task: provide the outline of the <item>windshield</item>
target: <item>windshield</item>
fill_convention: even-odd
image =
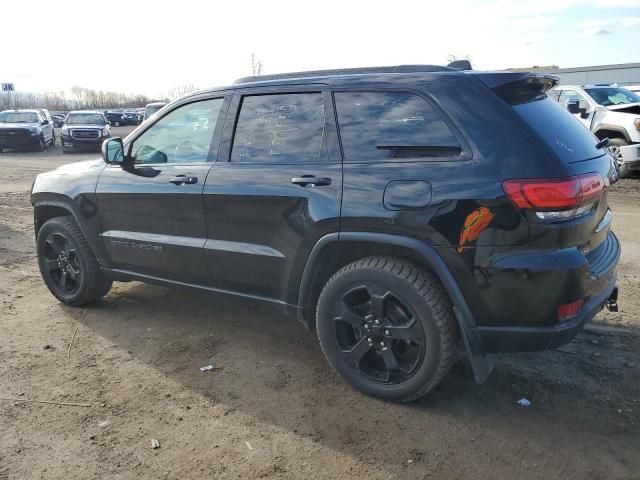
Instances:
[[[38,118],[36,113],[30,112],[2,112],[0,115],[0,122],[7,123],[38,123]]]
[[[69,125],[91,124],[92,125],[105,125],[105,121],[104,117],[100,114],[94,114],[84,113],[82,114],[69,114],[65,123]]]
[[[640,102],[640,96],[630,91],[623,88],[613,87],[609,87],[607,88],[585,88],[585,91],[599,104],[605,106],[617,105]]]

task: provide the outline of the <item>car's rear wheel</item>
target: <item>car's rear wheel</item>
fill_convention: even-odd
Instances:
[[[112,281],[106,278],[100,269],[98,262],[79,228],[71,216],[52,218],[43,224],[37,235],[37,250],[39,267],[45,283],[53,295],[67,305],[78,306],[90,303],[104,296],[111,289]]]
[[[414,264],[400,259],[387,257],[369,257],[354,262],[338,271],[327,283],[319,298],[317,312],[317,330],[321,346],[330,364],[353,386],[368,394],[388,400],[404,402],[419,398],[436,386],[448,371],[456,358],[460,335],[451,302],[438,279],[434,275]]]
[[[121,125],[119,121],[115,121],[114,124],[114,126],[119,127]]]
[[[628,144],[625,139],[618,138],[610,139],[608,149],[612,156],[613,156],[619,167],[620,173],[620,177],[624,178],[629,176],[629,170],[627,165],[625,165],[624,160],[621,149],[621,147],[627,146]]]

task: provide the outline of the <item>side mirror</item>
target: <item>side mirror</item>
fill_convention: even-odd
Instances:
[[[572,114],[580,114],[581,110],[579,106],[579,101],[577,100],[569,100],[566,107],[568,111]]]
[[[108,164],[123,165],[125,160],[124,149],[122,138],[116,137],[105,140],[102,145],[102,155],[104,162]]]

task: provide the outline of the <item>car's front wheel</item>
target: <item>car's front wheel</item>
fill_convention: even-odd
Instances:
[[[328,281],[319,298],[317,312],[317,330],[321,346],[330,364],[353,386],[368,394],[388,400],[404,402],[414,400],[424,395],[437,385],[452,366],[458,352],[460,335],[450,299],[439,281],[433,274],[410,262],[390,257],[368,257],[349,264],[340,270]]]
[[[45,150],[47,145],[43,134],[41,134],[38,140],[38,144],[37,144],[36,148],[38,152],[41,152]]]
[[[620,175],[621,179],[629,176],[629,172],[628,165],[625,164],[621,149],[621,147],[627,146],[628,142],[621,138],[614,138],[609,140],[609,144],[608,149],[612,156],[613,156],[619,167]]]
[[[37,234],[37,252],[40,271],[45,283],[53,295],[67,305],[78,306],[90,303],[104,296],[111,289],[112,281],[106,278],[100,269],[98,262],[78,226],[71,216],[52,218],[44,223]]]

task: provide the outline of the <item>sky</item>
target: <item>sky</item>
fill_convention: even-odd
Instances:
[[[484,0],[359,1],[339,0],[312,2],[281,0],[241,1],[159,0],[153,1],[123,0],[6,1],[1,10],[0,82],[13,82],[17,91],[45,92],[69,89],[72,85],[160,97],[176,86],[191,83],[201,88],[227,85],[237,78],[251,74],[251,53],[255,53],[264,65],[263,74],[316,69],[409,64],[446,64],[448,55],[471,58],[474,69],[486,70],[543,65],[570,67],[640,61],[640,0]]]

